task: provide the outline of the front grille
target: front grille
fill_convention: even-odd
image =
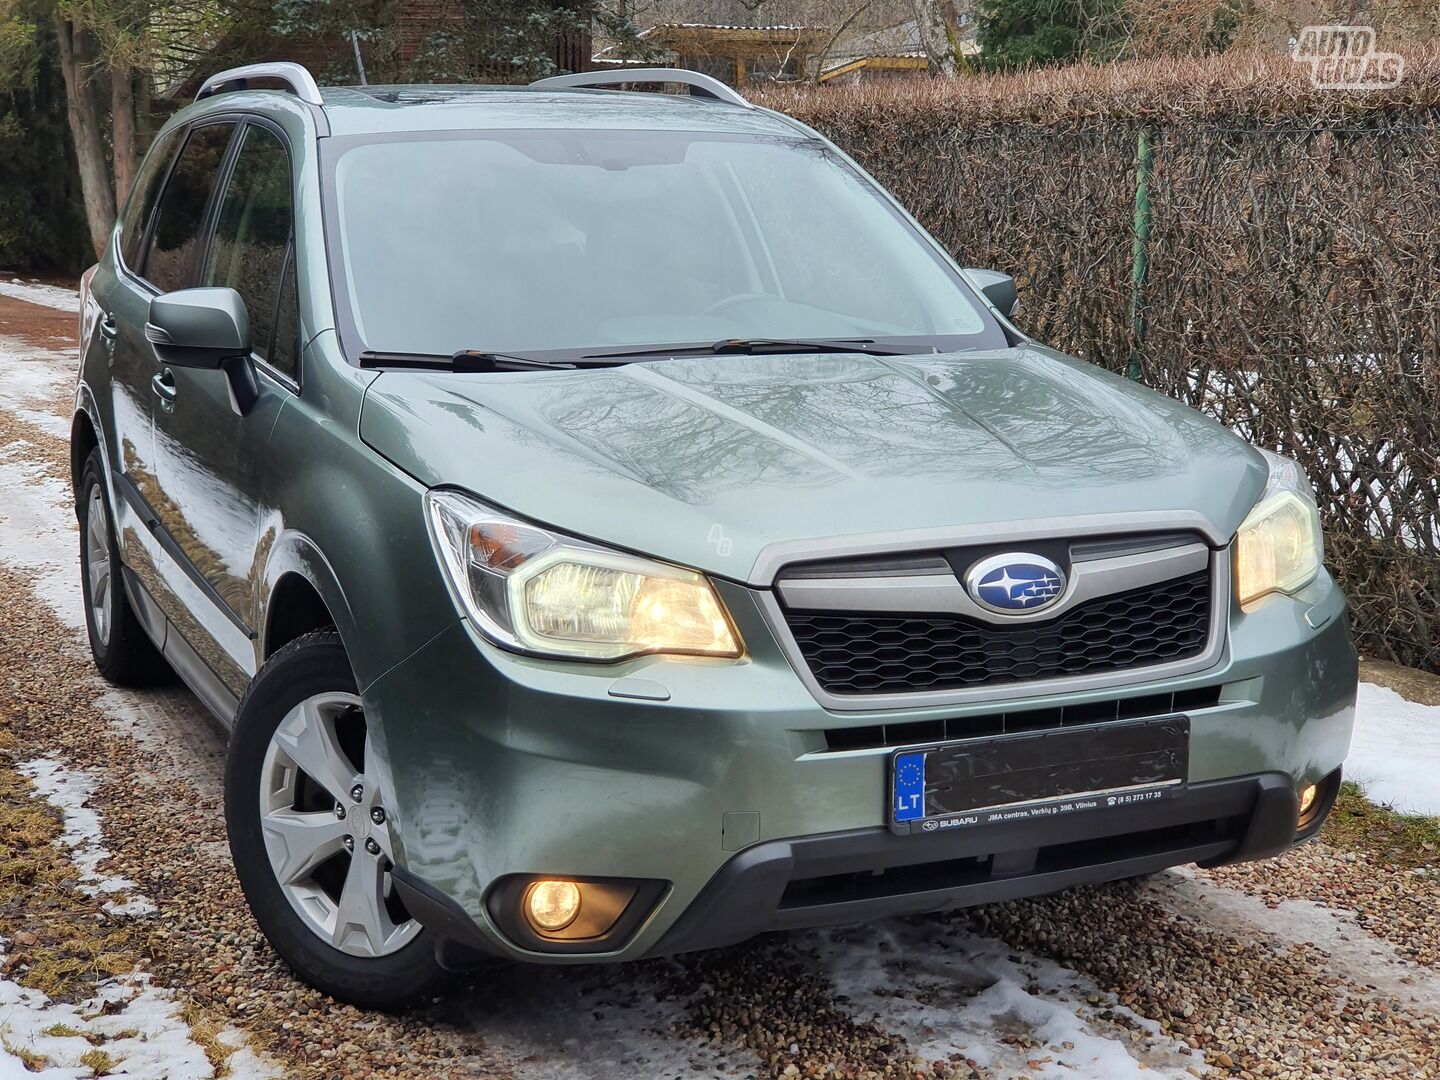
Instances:
[[[1176,691],[1125,698],[1086,702],[1045,708],[1032,708],[932,720],[831,728],[824,731],[827,751],[906,747],[948,741],[1048,730],[1059,728],[1187,713],[1218,706],[1224,688],[1217,684]]]
[[[1007,627],[944,614],[922,615],[788,611],[785,619],[819,686],[831,694],[847,696],[966,689],[1124,670],[1199,656],[1207,646],[1211,609],[1211,575],[1207,569],[1181,578],[1089,601],[1048,622]]]

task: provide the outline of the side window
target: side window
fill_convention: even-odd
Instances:
[[[300,328],[293,242],[286,260],[284,276],[281,287],[276,321],[273,354],[270,360],[273,366],[298,382]]]
[[[159,136],[152,145],[143,162],[133,185],[120,220],[120,244],[122,260],[132,270],[138,268],[146,229],[159,194],[161,184],[184,128],[176,128]]]
[[[194,286],[205,211],[234,129],[234,123],[219,123],[193,128],[182,150],[159,201],[153,234],[142,275],[163,293]]]
[[[241,294],[248,312],[254,353],[294,379],[295,375],[295,338],[298,334],[293,312],[294,292],[289,258],[293,219],[290,165],[286,148],[274,133],[261,125],[251,124],[245,127],[220,207],[202,281],[206,285],[231,287]]]

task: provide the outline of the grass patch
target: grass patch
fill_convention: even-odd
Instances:
[[[98,918],[99,900],[81,895],[71,888],[78,874],[65,849],[57,842],[63,830],[62,814],[35,793],[32,784],[7,761],[0,759],[0,933],[8,939],[8,976],[20,984],[40,991],[53,999],[70,1000],[88,993],[99,979],[132,971],[134,965],[131,928]]]
[[[7,1040],[0,1043],[0,1044],[7,1053],[20,1060],[27,1071],[39,1073],[49,1065],[48,1058],[25,1048],[16,1046]]]
[[[118,1063],[108,1054],[104,1051],[97,1048],[89,1051],[80,1057],[80,1062],[93,1071],[94,1076],[99,1077],[109,1075]]]
[[[129,1028],[118,1031],[108,1036],[97,1032],[81,1030],[63,1023],[55,1023],[41,1031],[44,1036],[56,1038],[81,1038],[87,1041],[93,1046],[101,1046],[107,1042],[138,1038],[140,1033],[137,1029]]]
[[[56,871],[65,873],[59,880],[74,876],[74,868],[63,857],[59,860],[65,866],[59,866],[50,851],[64,829],[61,814],[35,795],[29,782],[7,764],[0,764],[0,864],[4,880],[25,883],[54,879]]]
[[[204,1052],[213,1069],[216,1080],[230,1075],[230,1059],[239,1049],[218,1038],[222,1027],[203,1007],[192,1001],[182,1008],[180,1017],[190,1030],[190,1037]]]
[[[1323,831],[1323,838],[1337,848],[1367,854],[1387,864],[1414,869],[1440,869],[1440,819],[1421,815],[1407,815],[1370,802],[1356,783],[1345,781]]]

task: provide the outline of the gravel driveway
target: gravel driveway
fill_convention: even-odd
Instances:
[[[732,949],[617,968],[497,969],[462,985],[423,1012],[399,1017],[360,1014],[294,982],[269,951],[245,908],[228,862],[219,800],[223,737],[186,691],[119,692],[97,681],[84,648],[66,448],[73,369],[73,296],[0,288],[0,1077],[200,1076],[857,1077],[1440,1076],[1440,870],[1352,842],[1320,840],[1276,862],[1209,872],[1193,870],[966,912],[761,939]]]

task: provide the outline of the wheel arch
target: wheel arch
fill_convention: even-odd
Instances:
[[[93,422],[86,411],[80,409],[74,415],[71,428],[71,467],[72,483],[78,486],[79,475],[90,453],[99,446],[99,439]]]
[[[78,404],[72,419],[70,438],[70,464],[72,491],[77,494],[77,514],[78,512],[78,496],[81,474],[90,455],[95,449],[101,449],[104,458],[101,428],[83,404]],[[108,475],[108,460],[106,460],[106,472]],[[106,475],[107,487],[110,478]]]
[[[308,579],[298,572],[290,572],[281,577],[276,585],[267,610],[267,624],[262,661],[267,659],[285,645],[309,632],[334,626],[334,619],[320,593]]]
[[[262,664],[280,648],[306,633],[332,626],[347,646],[355,630],[353,613],[332,567],[317,546],[306,537],[291,533],[278,538],[267,557],[264,581],[261,632],[257,642],[257,661]]]

